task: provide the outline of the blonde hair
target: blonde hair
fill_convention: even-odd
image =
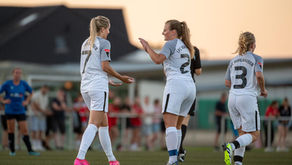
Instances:
[[[239,53],[237,54],[242,55],[246,53],[251,47],[255,42],[255,37],[253,33],[249,32],[243,32],[245,33],[241,33],[239,39],[238,43],[238,47],[235,53],[233,54]]]
[[[90,44],[90,48],[92,49],[94,43],[97,35],[99,34],[102,28],[108,28],[110,23],[110,21],[107,17],[103,16],[98,16],[93,18],[92,18],[90,22],[90,28],[89,26],[90,35],[88,39],[88,42],[86,43]]]
[[[170,20],[166,21],[166,24],[169,24],[170,30],[176,30],[178,37],[178,38],[182,39],[183,43],[184,43],[190,52],[191,58],[191,60],[194,56],[194,51],[195,51],[193,46],[190,41],[190,31],[185,21],[179,22],[181,21],[175,20]]]

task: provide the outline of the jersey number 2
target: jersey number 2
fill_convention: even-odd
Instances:
[[[189,71],[185,71],[184,68],[188,66],[190,63],[190,59],[188,54],[181,54],[181,58],[188,58],[188,61],[182,64],[180,68],[181,73],[184,74],[188,72]]]
[[[237,71],[241,70],[243,72],[239,75],[235,75],[237,76],[234,78],[239,79],[243,80],[241,81],[243,82],[239,85],[234,85],[233,88],[236,89],[240,89],[245,88],[245,87],[247,83],[246,74],[247,76],[247,69],[243,66],[235,66],[235,70]]]

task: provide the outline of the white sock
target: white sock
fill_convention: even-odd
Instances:
[[[103,149],[109,161],[116,161],[116,159],[114,155],[113,155],[111,143],[109,134],[109,130],[108,126],[106,127],[99,127],[99,139]]]
[[[237,149],[235,149],[234,154],[234,161],[236,165],[242,165],[242,159],[241,161],[237,160],[239,161],[235,160],[239,158],[235,158],[237,157],[241,157],[243,159],[245,151],[245,147],[241,147]]]
[[[85,159],[85,155],[86,155],[88,149],[92,143],[97,131],[97,127],[93,124],[89,124],[83,134],[79,150],[77,157],[79,159],[83,159],[81,160]]]
[[[177,136],[178,140],[177,145],[177,151],[179,152],[181,142],[182,134],[181,129],[177,130]]]
[[[251,134],[247,133],[247,134],[242,135],[237,138],[236,141],[238,141],[240,145],[240,147],[244,147],[252,143],[252,138]]]
[[[166,144],[169,154],[169,162],[167,162],[171,164],[177,161],[177,146],[178,146],[177,144],[178,140],[176,127],[168,127],[166,130],[166,135],[165,140],[166,138]]]

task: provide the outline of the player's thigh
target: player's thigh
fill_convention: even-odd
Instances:
[[[90,110],[92,111],[90,111],[89,120],[89,124],[93,124],[97,126],[98,127],[103,126],[101,127],[105,127],[108,126],[108,122],[107,115],[105,112],[101,111]]]
[[[229,94],[228,105],[229,114],[231,119],[234,126],[234,129],[239,129],[241,127],[242,123],[241,124],[242,120],[241,122],[240,112],[239,114],[237,107],[236,109],[236,102],[237,96],[232,94]]]
[[[165,127],[165,128],[172,127],[176,127],[178,119],[178,115],[177,115],[170,113],[166,112],[164,113],[163,114],[163,119]]]
[[[92,91],[88,92],[90,99],[90,110],[97,111],[98,111],[108,112],[108,91]]]
[[[7,118],[7,129],[8,133],[14,133],[15,129],[15,119],[13,118]]]
[[[90,111],[91,108],[90,106],[91,104],[91,99],[88,92],[81,93],[82,96],[84,101]]]
[[[240,114],[242,125],[242,130],[245,132],[254,132],[260,130],[260,116],[259,114],[257,101],[256,97],[247,95],[240,95],[242,96],[237,96],[236,104],[236,108],[237,108]]]

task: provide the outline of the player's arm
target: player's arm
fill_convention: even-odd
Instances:
[[[198,48],[196,47],[194,47],[195,53],[195,60],[192,60],[192,63],[194,68],[194,72],[197,76],[201,75],[202,71],[201,65],[200,52]]]
[[[149,55],[152,61],[156,64],[161,64],[166,60],[166,56],[165,55],[156,53],[149,45],[148,42],[141,38],[139,38],[140,42],[142,45],[144,49]]]
[[[115,71],[110,65],[109,61],[102,61],[102,67],[103,71],[104,71],[110,75],[117,78],[118,79],[125,83],[130,83],[134,82],[134,78],[124,75],[122,75]]]
[[[259,88],[260,88],[261,96],[267,97],[267,93],[268,94],[266,89],[265,88],[265,83],[264,76],[262,72],[256,72],[256,76]]]
[[[255,72],[258,85],[260,89],[261,95],[262,96],[267,97],[268,94],[266,89],[265,88],[265,82],[263,72],[263,59],[259,56],[255,56],[256,60],[255,67]]]
[[[110,65],[111,58],[110,57],[110,52],[111,46],[109,41],[106,40],[102,40],[104,41],[100,43],[101,53],[100,51],[101,59],[101,64],[102,70],[109,74],[110,75],[117,78],[118,79],[125,83],[130,83],[134,82],[134,78],[127,76],[121,75],[113,69]],[[115,84],[110,81],[109,84],[111,85]]]
[[[32,97],[32,93],[29,93],[27,97],[23,102],[22,105],[25,106],[29,104]]]
[[[230,62],[227,69],[225,76],[225,86],[229,88],[231,88],[231,78],[230,74],[231,62]]]

